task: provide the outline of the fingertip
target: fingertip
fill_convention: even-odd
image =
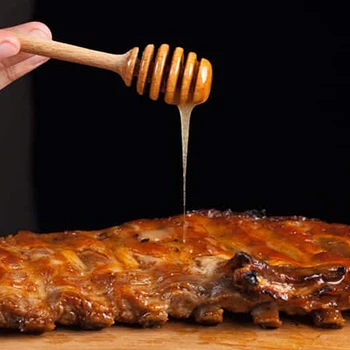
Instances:
[[[40,22],[34,21],[36,22],[30,22],[29,26],[31,27],[29,34],[33,34],[37,36],[41,36],[42,38],[51,39],[52,39],[52,35],[51,31],[47,25],[41,22]]]
[[[19,53],[20,49],[20,44],[18,40],[15,36],[14,36],[10,34],[6,35],[1,35],[0,38],[0,59],[2,59],[10,57],[15,55]]]

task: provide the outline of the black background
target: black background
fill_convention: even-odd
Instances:
[[[34,18],[44,22],[52,29],[54,39],[112,53],[123,53],[136,46],[142,50],[147,44],[179,46],[211,61],[214,75],[211,95],[208,101],[194,109],[191,121],[188,167],[188,210],[213,208],[240,211],[253,209],[265,210],[268,215],[301,215],[350,224],[348,211],[349,185],[349,95],[350,29],[346,9],[328,2],[263,2],[259,1],[216,3],[164,2],[160,4],[109,1],[56,1],[38,0]],[[127,88],[118,75],[111,72],[65,62],[52,60],[34,73],[35,99],[35,182],[40,231],[101,228],[138,218],[167,216],[182,213],[182,178],[180,118],[176,107],[138,95],[134,87]]]

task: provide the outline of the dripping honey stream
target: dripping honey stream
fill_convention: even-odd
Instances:
[[[183,105],[179,105],[178,107],[180,115],[181,125],[181,130],[182,152],[182,161],[183,183],[183,194],[182,192],[183,198],[183,242],[186,243],[186,212],[187,200],[186,202],[187,196],[187,180],[186,182],[187,174],[187,168],[188,150],[189,136],[190,124],[190,120],[192,112],[194,105],[192,104],[185,104]]]

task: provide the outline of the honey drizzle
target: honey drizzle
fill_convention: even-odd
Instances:
[[[187,197],[187,180],[186,182],[187,174],[187,170],[188,148],[189,137],[190,121],[192,111],[195,105],[191,104],[181,104],[177,106],[180,113],[181,125],[182,152],[182,158],[183,180],[183,237],[182,239],[184,244],[186,241],[187,225],[186,221]]]

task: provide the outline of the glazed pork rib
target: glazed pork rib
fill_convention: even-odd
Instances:
[[[230,211],[205,210],[186,213],[184,241],[184,216],[180,215],[167,218],[137,220],[103,230],[40,234],[24,231],[0,239],[0,328],[17,329],[23,332],[42,332],[52,330],[58,325],[75,326],[85,329],[100,329],[118,323],[138,324],[145,327],[163,325],[169,318],[190,319],[203,324],[217,324],[223,322],[223,312],[240,313],[249,313],[254,323],[266,327],[279,327],[282,323],[279,317],[280,312],[292,315],[311,315],[316,327],[341,327],[344,323],[341,311],[350,309],[350,285],[349,280],[350,252],[350,226],[339,224],[330,224],[318,220],[301,217],[267,217],[248,212],[239,214]]]

